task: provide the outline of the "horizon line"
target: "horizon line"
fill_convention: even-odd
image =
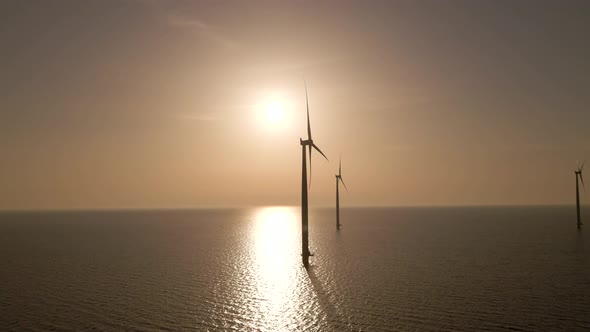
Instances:
[[[237,205],[219,206],[215,205],[209,206],[164,207],[100,207],[92,208],[88,207],[62,208],[23,208],[19,209],[7,208],[0,208],[0,213],[17,212],[88,212],[143,211],[177,211],[200,210],[223,210],[244,209],[270,207],[284,207],[299,208],[301,205],[277,204],[268,204],[266,205]],[[422,209],[445,208],[508,208],[531,207],[567,207],[576,206],[576,204],[558,203],[543,204],[535,203],[530,204],[470,204],[460,205],[454,204],[444,205],[440,204],[426,205],[352,205],[341,207],[341,209],[365,209],[370,208],[415,209],[424,208]],[[333,205],[316,205],[310,207],[314,209],[334,209]],[[582,207],[589,207],[590,204],[581,204]]]

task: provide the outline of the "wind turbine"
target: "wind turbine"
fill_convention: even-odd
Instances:
[[[310,169],[310,176],[309,187],[311,184],[311,162],[312,148],[316,150],[327,160],[329,159],[325,155],[314,143],[312,138],[309,114],[309,107],[307,89],[306,84],[304,80],[306,98],[307,118],[307,130],[308,136],[307,140],[302,140],[300,137],[300,144],[302,148],[302,187],[301,185],[302,193],[301,197],[302,199],[301,211],[302,219],[302,257],[303,265],[307,268],[309,265],[309,257],[312,256],[309,249],[308,214],[308,194],[307,171],[306,150],[306,146],[309,147]]]
[[[582,225],[580,213],[580,203],[579,194],[578,175],[580,179],[585,190],[585,187],[582,175],[582,171],[584,166],[584,161],[581,166],[576,170],[575,169],[576,183],[576,198],[577,218],[577,228],[580,229]]]
[[[341,157],[340,155],[338,174],[335,175],[336,183],[336,224],[337,230],[339,230],[341,225],[339,220],[339,182],[343,182],[344,188],[348,191],[346,186],[342,178],[341,173]]]

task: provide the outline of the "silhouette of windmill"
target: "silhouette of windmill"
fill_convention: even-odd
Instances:
[[[584,165],[584,163],[582,163],[582,164],[576,171],[575,169],[576,183],[576,198],[577,218],[577,228],[580,229],[582,225],[580,213],[580,203],[579,192],[578,177],[579,177],[581,181],[584,188],[585,189],[584,181],[583,180],[582,173]]]
[[[312,148],[316,150],[327,160],[329,159],[325,155],[314,143],[312,138],[309,114],[309,108],[307,87],[304,79],[306,99],[307,117],[307,130],[308,136],[307,140],[302,140],[300,137],[300,144],[302,148],[302,209],[301,213],[302,217],[302,257],[303,265],[307,268],[309,265],[309,257],[314,255],[310,253],[309,246],[308,214],[308,190],[307,175],[306,146],[309,147],[309,155],[310,161],[309,165],[310,171],[310,175],[309,188],[311,185],[311,177],[312,169],[311,162]]]
[[[342,183],[347,192],[348,190],[342,178],[341,173],[341,157],[340,155],[338,175],[337,173],[335,176],[336,180],[336,224],[337,230],[339,230],[341,225],[339,220],[339,182],[343,182]]]

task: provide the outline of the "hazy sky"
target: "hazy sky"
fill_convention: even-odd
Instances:
[[[2,0],[0,4],[0,209],[171,207],[300,204],[301,158],[299,138],[306,135],[302,74],[308,82],[313,138],[331,160],[329,164],[315,153],[310,201],[311,205],[332,205],[339,152],[343,157],[343,175],[350,192],[341,196],[341,205],[441,205],[574,203],[574,169],[578,160],[590,159],[590,1],[247,1],[91,0],[84,1]],[[286,105],[284,118],[273,125],[261,110],[270,97]]]

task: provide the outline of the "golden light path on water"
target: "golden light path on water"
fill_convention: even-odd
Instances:
[[[333,325],[340,320],[334,313],[337,306],[330,296],[330,274],[325,272],[333,269],[323,262],[313,262],[308,271],[303,267],[301,257],[301,220],[298,207],[260,207],[241,212],[236,220],[236,227],[226,228],[219,223],[217,227],[224,228],[228,233],[218,247],[224,252],[216,252],[216,265],[223,264],[225,267],[220,274],[212,277],[215,281],[210,294],[210,306],[206,310],[210,319],[199,322],[212,330],[255,331],[320,331],[343,330]],[[318,242],[317,250],[321,252]]]
[[[323,314],[307,272],[302,266],[300,254],[300,219],[297,209],[293,207],[266,207],[255,210],[252,231],[254,268],[257,294],[255,296],[259,314],[258,321],[265,326],[257,326],[262,330],[287,331],[317,330],[321,324]]]
[[[296,215],[292,213],[291,209],[286,207],[272,207],[268,208],[263,208],[257,212],[255,220],[255,245],[256,259],[261,275],[264,279],[272,284],[277,290],[284,290],[289,287],[289,276],[287,272],[289,267],[286,263],[291,263],[285,258],[291,255],[294,249],[290,241],[292,236],[297,233],[296,224]]]
[[[271,207],[262,208],[256,212],[254,223],[254,234],[255,238],[254,245],[255,259],[258,278],[258,297],[265,300],[260,304],[267,317],[266,322],[277,328],[296,328],[298,317],[289,311],[300,306],[305,299],[300,297],[301,291],[298,287],[298,272],[293,267],[293,259],[298,250],[296,243],[293,239],[295,234],[298,234],[296,215],[291,207]],[[282,321],[284,319],[290,322]]]

